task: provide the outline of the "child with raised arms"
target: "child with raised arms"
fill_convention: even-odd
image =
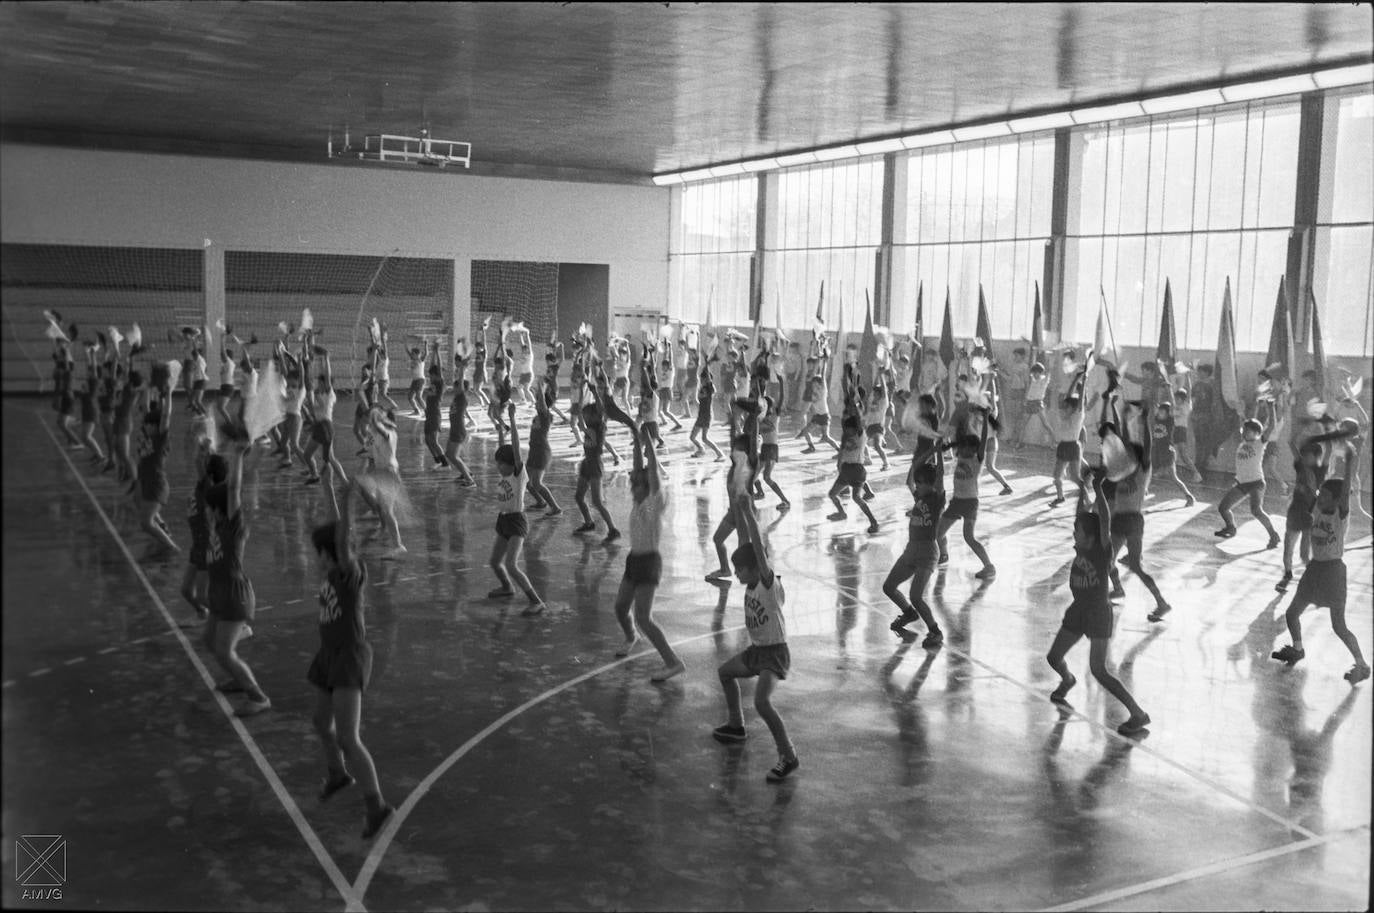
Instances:
[[[1136,466],[1130,473],[1115,483],[1111,493],[1111,518],[1110,531],[1113,560],[1124,544],[1126,548],[1125,564],[1145,585],[1155,600],[1156,609],[1147,616],[1150,622],[1159,622],[1172,608],[1162,595],[1153,577],[1142,568],[1144,520],[1143,502],[1151,480],[1151,448],[1132,438],[1130,414],[1123,419],[1112,406],[1112,414],[1122,442],[1134,458]],[[1114,564],[1109,574],[1113,586],[1108,598],[1120,598],[1124,596],[1119,572]],[[1150,415],[1147,403],[1141,405],[1141,422],[1143,427],[1151,427]]]
[[[718,667],[718,674],[725,697],[728,720],[712,732],[715,740],[727,744],[744,742],[748,735],[744,724],[738,680],[758,677],[754,698],[755,709],[768,727],[779,754],[779,760],[764,778],[771,783],[782,782],[799,768],[799,760],[782,719],[773,706],[771,698],[778,682],[786,679],[790,668],[790,652],[787,644],[784,614],[785,594],[780,577],[775,574],[750,504],[746,501],[739,507],[748,541],[737,548],[731,557],[736,576],[745,587],[744,603],[746,627],[752,645]]]
[[[1318,491],[1326,476],[1326,467],[1323,461],[1324,450],[1322,444],[1307,440],[1299,446],[1297,458],[1294,462],[1295,481],[1287,514],[1283,548],[1283,574],[1275,588],[1277,592],[1285,593],[1292,578],[1294,546],[1300,544],[1300,556],[1305,563],[1311,558],[1311,532]]]
[[[496,537],[489,564],[501,585],[487,594],[489,599],[513,597],[512,580],[529,600],[522,615],[529,617],[542,613],[546,606],[519,565],[523,545],[528,533],[528,523],[524,513],[524,497],[528,481],[528,476],[521,453],[517,426],[515,421],[516,405],[510,401],[506,405],[512,442],[506,445],[504,432],[498,427],[498,444],[494,457],[498,469],[497,496],[499,511],[495,526]]]
[[[663,515],[668,503],[667,493],[662,489],[652,439],[646,431],[635,434],[631,488],[633,500],[629,521],[630,547],[625,570],[615,601],[615,613],[627,640],[616,652],[617,657],[628,656],[637,639],[636,628],[645,635],[658,651],[664,666],[650,678],[655,683],[663,682],[685,671],[685,666],[669,644],[665,635],[652,618],[653,598],[661,579],[662,561],[659,549]]]
[[[908,485],[915,501],[910,517],[908,544],[893,566],[883,584],[883,593],[902,610],[889,627],[895,632],[902,634],[910,622],[919,619],[926,625],[927,634],[921,646],[928,649],[938,648],[943,642],[943,634],[924,596],[927,584],[936,571],[938,559],[937,530],[946,502],[942,451],[936,449],[936,462],[924,461],[913,465],[908,474]],[[902,594],[900,587],[907,579],[911,579],[910,600]]]
[[[1345,613],[1347,598],[1347,569],[1343,560],[1345,534],[1348,528],[1350,485],[1355,460],[1352,456],[1346,463],[1344,475],[1327,479],[1321,485],[1312,514],[1311,542],[1312,560],[1307,564],[1285,618],[1292,642],[1272,654],[1273,658],[1292,665],[1305,658],[1300,618],[1307,605],[1328,606],[1333,631],[1349,651],[1356,663],[1343,677],[1354,686],[1370,677],[1370,668],[1364,658],[1357,639],[1346,624]]]
[[[318,621],[320,646],[307,671],[307,679],[317,692],[313,725],[320,738],[326,773],[318,798],[323,803],[361,778],[365,812],[365,825],[361,836],[365,841],[376,835],[393,811],[383,797],[374,761],[360,735],[362,701],[371,677],[373,654],[366,636],[365,613],[366,568],[353,541],[353,484],[345,486],[342,509],[336,500],[332,465],[324,467],[328,521],[314,530],[310,539],[320,560],[323,579],[319,593],[320,611]]]
[[[996,576],[996,569],[982,544],[976,537],[976,522],[979,506],[979,479],[986,453],[986,444],[991,417],[985,406],[971,406],[968,416],[980,425],[978,434],[972,433],[964,422],[955,443],[956,462],[954,470],[953,494],[939,520],[936,537],[939,544],[939,562],[948,561],[946,534],[956,520],[962,520],[963,539],[982,563],[982,568],[975,574],[975,578],[989,580]]]
[[[260,687],[251,669],[237,653],[236,646],[254,617],[256,605],[254,590],[243,566],[244,553],[249,532],[241,500],[243,460],[252,443],[244,437],[232,442],[227,459],[226,481],[210,488],[205,496],[206,512],[207,603],[209,610],[203,641],[231,679],[217,688],[224,693],[244,693],[247,701],[235,712],[242,717],[251,716],[272,709],[271,701]]]
[[[1110,528],[1111,511],[1102,488],[1103,473],[1093,470],[1094,508],[1089,507],[1085,479],[1080,479],[1078,504],[1073,531],[1075,554],[1070,572],[1070,587],[1074,600],[1067,610],[1046,658],[1049,665],[1060,676],[1060,683],[1049,697],[1052,702],[1068,706],[1067,695],[1078,681],[1065,662],[1066,653],[1084,637],[1089,639],[1089,666],[1093,677],[1128,709],[1129,717],[1117,729],[1118,733],[1129,736],[1143,732],[1151,720],[1122,682],[1108,669],[1111,639],[1115,621],[1108,595],[1108,581],[1111,564]]]
[[[544,475],[551,463],[552,453],[547,437],[552,424],[551,402],[555,393],[541,380],[533,389],[535,414],[531,421],[529,449],[526,465],[529,475],[528,490],[537,500],[531,507],[539,509],[547,508],[546,517],[556,517],[562,513],[562,508],[543,481]]]
[[[1242,440],[1235,450],[1235,484],[1223,497],[1217,508],[1225,526],[1213,534],[1221,538],[1231,538],[1237,533],[1232,508],[1243,499],[1248,498],[1251,513],[1261,524],[1269,534],[1268,548],[1277,548],[1281,540],[1264,508],[1263,501],[1265,486],[1263,463],[1268,437],[1268,429],[1255,419],[1247,419],[1242,426]]]

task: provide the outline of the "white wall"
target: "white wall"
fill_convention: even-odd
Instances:
[[[142,246],[201,247],[205,238],[224,249],[361,254],[388,254],[451,257],[457,261],[458,318],[467,316],[467,263],[474,258],[610,264],[610,309],[666,308],[669,191],[663,188],[483,177],[409,168],[261,162],[2,144],[0,148],[0,236],[7,242]]]

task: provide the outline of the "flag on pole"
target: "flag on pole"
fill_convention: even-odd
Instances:
[[[823,326],[825,325],[824,312],[824,279],[820,284],[820,289],[818,299],[818,303],[815,318],[817,323]]]
[[[992,349],[992,331],[990,318],[983,288],[980,282],[979,287],[976,333],[977,338],[986,355],[991,357]]]
[[[1243,414],[1244,408],[1240,394],[1236,361],[1236,350],[1231,291],[1228,277],[1226,281],[1214,370],[1217,380],[1218,392],[1222,402],[1237,415]]]
[[[918,283],[918,293],[914,327],[912,335],[912,346],[910,356],[910,375],[908,385],[910,391],[914,394],[919,393],[921,367],[923,362],[924,343],[923,338],[923,281]]]
[[[1120,364],[1119,354],[1111,327],[1107,304],[1105,297],[1105,290],[1100,287],[1101,304],[1096,326],[1093,354],[1098,362],[1107,364],[1114,368],[1119,368]]]
[[[778,338],[782,341],[789,341],[783,329],[783,309],[781,301],[780,291],[778,291],[775,298],[775,316],[774,327]]]
[[[873,323],[871,304],[866,291],[866,311],[864,328],[858,355],[858,364],[866,372],[871,372],[878,367],[878,342]]]
[[[1286,280],[1281,276],[1271,328],[1271,335],[1265,363],[1267,370],[1279,365],[1279,370],[1271,372],[1271,375],[1293,377],[1294,352],[1291,317],[1288,303],[1287,286]]]
[[[1311,368],[1314,374],[1315,394],[1320,401],[1326,402],[1327,372],[1325,348],[1320,325],[1317,304],[1314,295],[1309,287],[1310,333],[1312,352]]]
[[[1037,361],[1039,352],[1044,349],[1043,330],[1043,317],[1038,280],[1035,284],[1035,289],[1031,335],[1031,362]]]
[[[956,355],[952,325],[952,310],[948,286],[944,310],[943,324],[939,346],[940,357],[947,369],[954,362]]]
[[[1163,308],[1159,341],[1156,353],[1156,360],[1161,363],[1163,373],[1166,377],[1174,371],[1174,366],[1177,360],[1177,341],[1170,281],[1166,279]]]

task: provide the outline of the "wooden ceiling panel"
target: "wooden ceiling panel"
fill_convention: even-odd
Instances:
[[[434,137],[472,142],[476,163],[585,169],[637,176],[1037,109],[1371,57],[1371,7],[1333,4],[636,4],[269,2],[66,2],[0,3],[0,125],[6,137],[118,147],[156,138],[163,149],[321,160],[329,131],[413,133],[426,121]]]

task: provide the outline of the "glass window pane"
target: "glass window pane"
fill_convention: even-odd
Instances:
[[[1374,95],[1363,94],[1341,98],[1336,108],[1336,130],[1334,163],[1332,219],[1337,222],[1374,221]]]
[[[1034,139],[1031,144],[1031,151],[1034,162],[1033,169],[1033,182],[1031,196],[1031,220],[1027,231],[1022,233],[1021,237],[1046,237],[1050,236],[1054,169],[1055,137],[1051,134]]]
[[[1119,222],[1116,230],[1122,232],[1142,232],[1146,223],[1147,181],[1150,159],[1150,137],[1148,126],[1143,125],[1130,128],[1123,132],[1122,150],[1121,157]]]
[[[1323,337],[1328,355],[1370,357],[1374,352],[1374,345],[1371,341],[1371,315],[1374,311],[1374,266],[1371,262],[1371,251],[1374,247],[1374,229],[1366,225],[1317,229],[1316,242],[1316,274],[1314,288],[1322,324]]]
[[[1077,233],[1084,235],[1100,235],[1104,232],[1103,215],[1106,197],[1107,151],[1107,130],[1086,130],[1081,138],[1082,150],[1080,161],[1080,191]]]
[[[1259,187],[1259,202],[1257,224],[1262,227],[1291,226],[1294,222],[1300,112],[1299,104],[1272,106],[1264,110],[1264,143],[1261,164],[1262,173],[1257,180]]]
[[[951,155],[950,239],[956,241],[966,239],[967,214],[965,209],[967,193],[967,175],[970,159],[968,150],[955,149]]]
[[[1214,122],[1211,161],[1211,179],[1207,227],[1213,229],[1233,229],[1241,226],[1241,202],[1246,173],[1247,140],[1246,135],[1247,122],[1244,112],[1232,112],[1217,117]]]
[[[1194,170],[1196,158],[1197,128],[1196,118],[1171,123],[1167,129],[1167,141],[1160,176],[1163,189],[1160,224],[1163,231],[1186,231],[1192,228],[1194,185]]]
[[[1152,125],[1148,134],[1149,144],[1147,151],[1146,172],[1142,173],[1142,180],[1146,185],[1145,216],[1145,230],[1154,233],[1159,232],[1162,222],[1165,182],[1171,177],[1167,175],[1167,148],[1169,132],[1166,122],[1156,121]]]

